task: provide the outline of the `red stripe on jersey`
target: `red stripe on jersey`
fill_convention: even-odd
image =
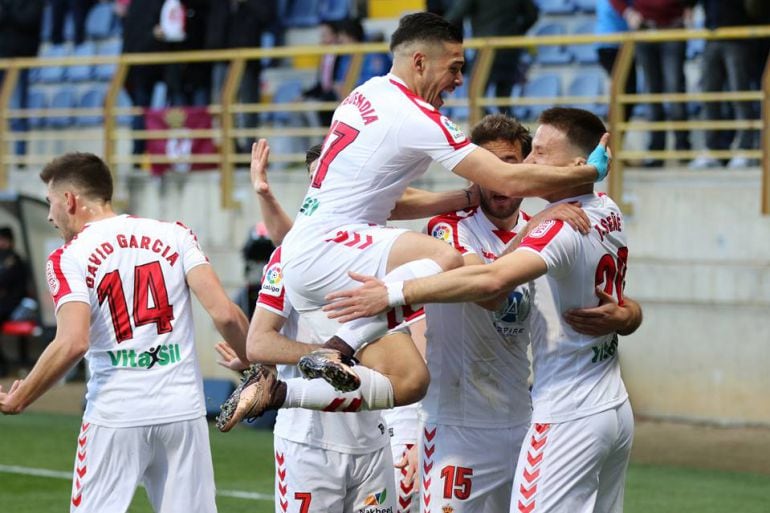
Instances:
[[[559,232],[564,225],[563,220],[546,220],[531,231],[522,241],[519,247],[527,247],[539,252],[543,250]]]
[[[66,245],[55,251],[50,255],[46,264],[46,277],[50,292],[56,307],[60,299],[72,291],[65,276],[61,268],[61,258]]]
[[[261,283],[262,287],[257,300],[257,304],[261,304],[269,307],[281,312],[284,310],[285,298],[285,290],[283,286],[283,278],[281,270],[281,247],[279,246],[273,253],[265,268]]]
[[[451,123],[451,121],[440,113],[437,109],[428,103],[405,86],[397,81],[390,79],[390,82],[395,85],[425,114],[438,125],[444,134],[449,144],[456,150],[460,149],[470,144],[470,140],[465,135],[460,142],[455,140],[442,120],[442,117]]]
[[[461,216],[456,213],[450,213],[434,217],[429,220],[427,228],[429,235],[439,240],[449,243],[458,251],[462,254],[466,254],[469,250],[459,243],[459,221],[475,214],[476,208],[468,210],[459,211],[467,215]],[[446,228],[452,233],[446,233]]]

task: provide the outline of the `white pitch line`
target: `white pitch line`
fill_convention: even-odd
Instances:
[[[8,465],[0,465],[0,473],[4,473],[42,477],[70,480],[72,479],[72,472],[54,471],[54,470]],[[251,500],[274,501],[274,495],[255,492],[250,492],[238,490],[217,490],[217,495],[227,497]]]

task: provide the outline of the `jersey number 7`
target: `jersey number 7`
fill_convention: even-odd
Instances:
[[[324,150],[317,169],[312,180],[311,187],[316,188],[320,188],[330,165],[337,155],[355,140],[359,134],[359,130],[337,120],[332,125],[324,143]]]
[[[133,326],[137,327],[148,324],[156,324],[157,334],[170,333],[173,328],[171,322],[174,318],[173,306],[169,304],[167,290],[160,262],[154,261],[134,268],[133,305]],[[100,306],[107,300],[116,337],[118,344],[133,337],[133,330],[123,285],[119,272],[116,270],[104,275],[97,288],[97,293]],[[153,306],[148,305],[151,296]]]

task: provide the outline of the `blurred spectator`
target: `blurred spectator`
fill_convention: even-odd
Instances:
[[[123,53],[143,53],[163,51],[166,47],[165,43],[158,39],[160,15],[164,0],[131,0],[125,12],[123,23],[123,42],[122,49]],[[126,81],[126,89],[135,107],[148,108],[151,103],[154,85],[163,79],[163,67],[155,65],[135,65],[130,67]],[[146,141],[142,139],[134,139],[133,154],[144,154],[146,146]],[[143,114],[134,117],[132,125],[133,130],[144,130],[145,122]]]
[[[452,6],[453,0],[426,0],[426,11],[443,17],[447,10]]]
[[[339,73],[339,65],[340,61],[337,55],[333,54],[326,54],[321,57],[316,83],[310,88],[303,92],[303,98],[321,101],[336,101],[339,99],[335,88],[335,80]],[[320,35],[320,45],[334,45],[338,43],[338,24],[331,21],[324,21],[319,25]],[[333,111],[318,111],[320,125],[326,127],[330,126],[333,113]]]
[[[26,266],[24,262],[14,249],[14,236],[11,227],[0,227],[0,326],[10,319],[11,315],[27,294],[27,277]],[[0,375],[7,373],[7,366],[4,356],[0,352]]]
[[[737,39],[735,40],[707,40],[703,53],[701,81],[703,92],[720,92],[726,89],[730,91],[747,91],[750,87],[754,45],[754,41],[749,39]],[[706,29],[713,30],[721,27],[750,25],[752,22],[742,2],[732,2],[727,4],[722,0],[700,0],[704,10]],[[733,138],[737,138],[738,149],[747,150],[753,148],[753,132],[749,130],[728,131],[708,130],[706,134],[706,149],[711,150],[725,150],[732,146]],[[704,102],[703,108],[705,120],[716,120],[725,119],[723,104],[719,102]],[[737,101],[732,104],[734,118],[738,120],[750,120],[753,116],[751,102]],[[692,161],[689,167],[697,169],[720,167],[723,163],[714,158],[704,155]],[[742,168],[751,165],[750,159],[744,156],[734,156],[728,163],[729,168]]]
[[[612,6],[609,0],[597,0],[596,5],[596,26],[595,30],[596,34],[610,34],[628,32],[628,25],[626,21]],[[597,46],[598,61],[605,70],[611,78],[613,68],[619,49],[619,43],[599,42]],[[637,89],[636,70],[635,62],[632,62],[624,89],[626,94],[636,94]],[[630,119],[634,105],[626,105],[624,115],[625,122]],[[633,5],[633,0],[628,3]]]
[[[208,106],[211,102],[211,83],[212,65],[208,62],[195,62],[193,63],[176,63],[167,65],[165,71],[165,79],[168,89],[168,102],[170,106]],[[185,37],[183,41],[168,43],[169,51],[181,51],[202,50],[205,45],[207,22],[210,0],[182,0],[185,17]],[[159,38],[164,39],[163,34],[159,33]]]
[[[370,53],[363,55],[360,72],[354,84],[354,88],[375,76],[381,76],[387,74],[391,68],[392,62],[388,53]],[[345,19],[337,23],[338,31],[338,42],[342,45],[351,45],[373,39],[366,38],[363,26],[358,19]],[[338,98],[344,97],[348,91],[343,91],[344,83],[353,55],[340,55],[336,66],[335,89]],[[384,41],[384,36],[380,32],[376,37],[381,37]]]
[[[446,19],[455,24],[462,25],[463,19],[469,17],[473,37],[514,36],[525,34],[537,21],[539,13],[538,7],[533,0],[457,0],[445,15]],[[488,82],[494,85],[494,95],[499,98],[506,98],[510,97],[514,84],[524,82],[526,78],[520,62],[522,53],[522,48],[496,50]],[[499,109],[504,114],[510,114],[511,106],[504,106]]]
[[[250,230],[242,250],[242,254],[245,264],[246,285],[238,291],[233,300],[244,312],[250,319],[253,315],[256,304],[257,297],[260,291],[262,278],[265,265],[269,262],[271,254],[276,248],[270,238],[264,223],[259,223]]]
[[[32,57],[37,55],[40,44],[40,38],[43,8],[43,0],[0,0],[0,58]],[[19,75],[16,91],[18,108],[23,109],[28,108],[29,77],[29,69],[22,69]],[[13,120],[11,125],[14,130],[25,132],[28,128],[28,123],[26,118]],[[26,141],[17,141],[15,148],[17,156],[26,154]]]
[[[52,21],[51,34],[51,40],[52,44],[59,45],[64,42],[64,30],[67,14],[71,13],[74,26],[74,41],[75,45],[79,45],[85,41],[85,27],[87,15],[89,10],[96,2],[95,0],[50,0]]]
[[[684,65],[686,54],[686,41],[669,41],[660,43],[637,43],[636,48],[637,61],[642,72],[646,91],[653,94],[666,93],[684,93],[686,88]],[[621,14],[628,24],[630,30],[644,30],[684,28],[686,18],[690,18],[690,9],[696,0],[634,0],[632,6],[630,0],[611,0],[612,6]],[[666,131],[651,131],[648,147],[649,151],[662,151],[665,147]],[[669,120],[682,121],[687,119],[686,102],[671,102]],[[648,106],[648,120],[653,122],[665,120],[663,103],[653,103]],[[678,130],[675,134],[675,146],[677,150],[689,150],[691,146],[688,131]],[[655,158],[644,160],[644,167],[662,167],[663,160]]]
[[[263,31],[274,25],[277,17],[277,0],[211,0],[206,30],[205,48],[210,49],[241,48],[260,48]],[[247,62],[242,78],[239,93],[239,102],[244,103],[259,103],[261,98],[260,89],[261,61],[258,59]],[[214,63],[212,80],[215,102],[218,99],[227,69],[227,63]],[[250,113],[243,117],[242,127],[253,128],[259,125],[259,117],[257,113]]]
[[[382,76],[388,73],[392,66],[392,59],[387,51],[382,53],[370,53],[365,55],[363,60],[360,78],[356,85],[359,85],[376,76]],[[376,32],[368,36],[367,40],[371,42],[385,42],[385,35],[381,32]]]

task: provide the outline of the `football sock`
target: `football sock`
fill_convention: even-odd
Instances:
[[[360,388],[352,392],[339,392],[322,379],[307,380],[303,378],[294,378],[286,380],[286,397],[281,408],[302,408],[322,411],[351,412],[393,408],[394,400],[392,386],[388,378],[376,371],[357,364],[354,369],[361,379]]]

